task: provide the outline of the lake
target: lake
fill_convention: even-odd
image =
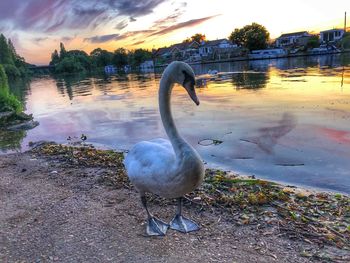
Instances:
[[[198,151],[209,167],[220,168],[275,181],[341,192],[350,193],[350,53],[346,54],[297,58],[197,65],[192,66],[201,80],[196,92],[202,104],[197,107],[189,98],[183,88],[176,86],[173,92],[172,103],[173,114],[179,131]],[[161,69],[157,73],[99,76],[76,75],[72,76],[45,76],[33,78],[30,83],[11,83],[11,89],[24,102],[27,113],[32,113],[40,125],[34,129],[26,132],[1,132],[1,152],[6,152],[27,150],[29,141],[48,140],[66,144],[68,136],[80,138],[81,134],[87,135],[87,142],[106,148],[126,150],[138,141],[161,137],[166,137],[158,111],[157,94]],[[210,70],[217,70],[220,74],[211,76],[205,75]]]

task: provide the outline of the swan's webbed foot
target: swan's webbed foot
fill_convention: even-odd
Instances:
[[[170,223],[170,228],[174,230],[176,230],[183,233],[186,233],[199,230],[200,228],[197,223],[187,218],[186,218],[179,214],[177,214],[172,220]]]
[[[170,228],[174,230],[176,230],[183,233],[186,233],[199,230],[200,229],[199,225],[195,222],[187,218],[182,216],[182,204],[183,198],[181,197],[179,198],[178,199],[178,209],[177,213],[170,223]]]
[[[147,205],[147,201],[145,196],[143,194],[141,197],[141,201],[147,213],[148,217],[147,223],[146,230],[147,235],[152,236],[165,236],[166,232],[170,225],[153,216],[148,210]]]
[[[155,217],[152,216],[148,218],[146,230],[147,235],[152,236],[165,236],[166,233],[168,228],[169,228],[169,224],[166,223]]]

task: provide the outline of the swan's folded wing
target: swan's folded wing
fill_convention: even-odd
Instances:
[[[162,139],[156,139],[156,140],[140,142],[133,147],[127,155],[124,163],[129,177],[132,182],[136,178],[141,179],[139,178],[159,179],[166,174],[168,174],[169,170],[175,163],[175,155],[172,147],[169,141]]]

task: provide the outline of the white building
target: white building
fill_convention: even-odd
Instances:
[[[251,52],[252,53],[248,55],[250,59],[262,59],[275,58],[284,57],[288,54],[287,53],[284,49],[280,48],[274,48],[276,49],[271,49],[255,50]]]
[[[154,67],[154,65],[153,60],[147,60],[140,64],[140,70],[142,70],[153,69]]]
[[[332,30],[328,30],[322,31],[320,33],[320,41],[324,43],[327,42],[335,42],[341,39],[342,39],[343,36],[345,32],[343,29],[330,29]]]

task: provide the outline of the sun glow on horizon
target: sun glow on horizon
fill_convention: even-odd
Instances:
[[[151,49],[178,43],[196,33],[205,34],[208,40],[223,38],[227,38],[234,29],[255,22],[261,24],[267,28],[272,39],[277,38],[280,34],[301,31],[317,32],[324,30],[343,27],[345,11],[349,11],[350,3],[345,0],[334,0],[330,6],[329,1],[323,0],[319,1],[313,0],[306,1],[298,0],[286,3],[276,0],[261,1],[255,0],[243,2],[224,0],[211,1],[207,0],[201,1],[191,0],[187,1],[151,0],[142,3],[136,0],[124,1],[100,1],[94,0],[85,3],[77,1],[56,1],[30,0],[25,4],[19,0],[5,0],[0,2],[0,31],[7,37],[12,39],[19,54],[25,57],[27,62],[37,64],[47,64],[53,51],[59,48],[59,43],[63,42],[67,50],[80,49],[89,53],[94,49],[98,47],[112,51],[120,47],[129,49],[144,48]]]

